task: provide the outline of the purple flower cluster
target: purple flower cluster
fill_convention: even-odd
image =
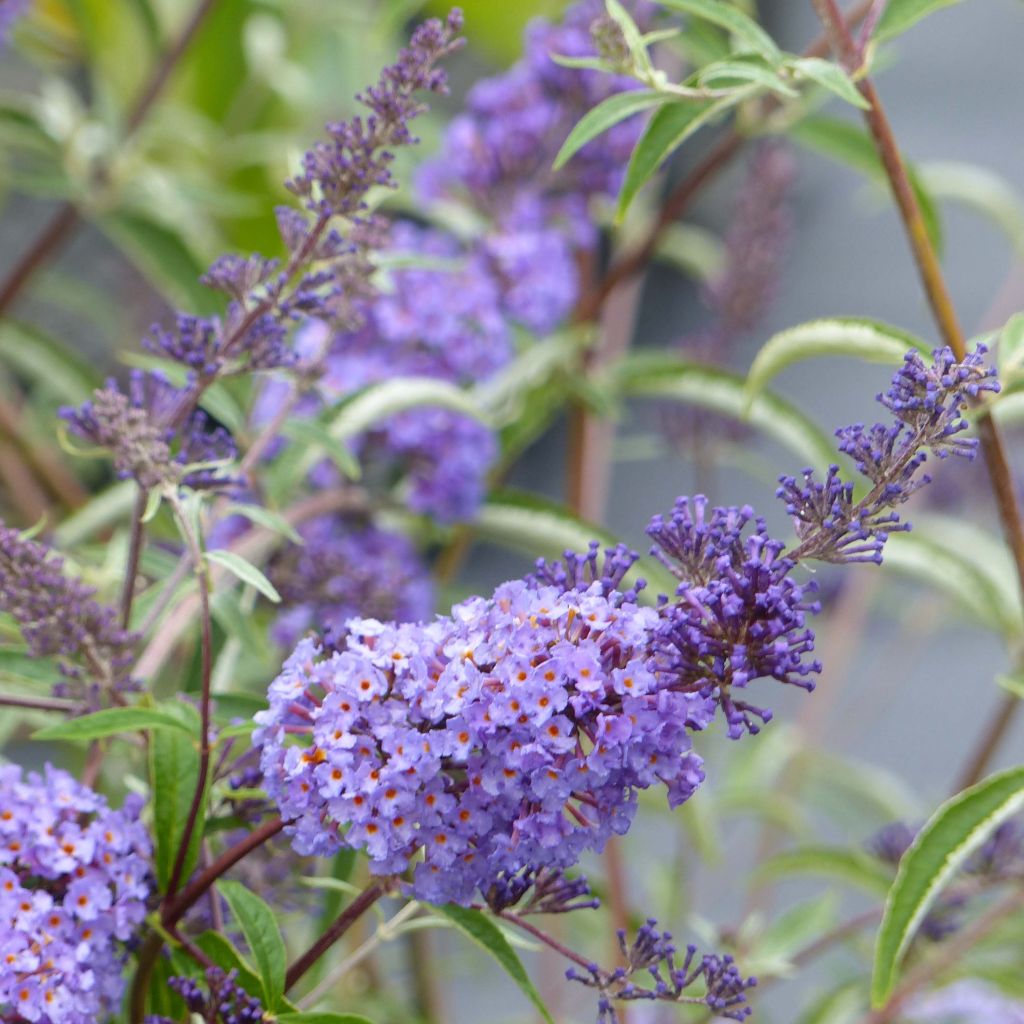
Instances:
[[[117,1010],[122,995],[124,946],[143,919],[149,890],[147,860],[150,851],[148,835],[138,820],[140,802],[130,797],[122,811],[112,811],[103,798],[65,773],[47,766],[44,776],[31,773],[24,780],[19,766],[0,766],[0,1019],[43,1024],[93,1024]]]
[[[617,1001],[653,1000],[677,1003],[705,1005],[718,1017],[741,1021],[749,1017],[753,1011],[746,1004],[746,991],[757,984],[756,978],[744,978],[730,955],[705,955],[698,960],[696,946],[688,946],[682,963],[675,962],[677,952],[670,933],[658,931],[656,920],[650,919],[638,929],[633,943],[627,943],[625,931],[618,931],[618,937],[624,965],[607,972],[595,964],[588,965],[586,975],[571,967],[566,973],[567,978],[599,990],[598,1024],[616,1024],[618,1017],[613,1004]],[[632,980],[636,974],[647,974],[653,982],[653,987],[642,986]],[[704,989],[703,995],[691,994],[690,990],[699,983]]]
[[[869,428],[859,423],[836,431],[840,450],[849,455],[872,486],[865,497],[855,501],[853,485],[840,479],[838,466],[831,466],[824,482],[817,482],[811,469],[804,470],[802,483],[792,476],[781,477],[778,492],[793,520],[800,543],[792,558],[813,558],[830,562],[882,561],[882,549],[890,532],[909,529],[894,510],[930,479],[916,474],[930,452],[941,459],[953,454],[973,458],[978,441],[959,437],[968,425],[961,412],[969,400],[984,392],[999,391],[994,369],[984,366],[985,346],[980,346],[959,363],[948,348],[935,349],[929,366],[915,349],[907,354],[888,391],[876,397],[897,419],[894,425],[875,424]]]
[[[327,516],[308,521],[299,530],[305,545],[291,545],[270,565],[270,577],[281,595],[284,609],[273,627],[273,639],[284,648],[292,648],[310,627],[329,634],[335,643],[344,635],[345,623],[352,617],[363,616],[402,622],[426,620],[433,608],[433,591],[430,579],[410,541],[404,536],[338,516]]]
[[[190,1014],[195,1015],[208,1024],[257,1024],[264,1020],[264,1010],[260,1000],[248,994],[237,982],[238,973],[236,969],[226,973],[219,967],[210,967],[205,972],[202,984],[193,978],[181,977],[172,977],[169,982],[170,987],[182,998]],[[149,1016],[145,1024],[177,1024],[173,1019],[160,1016]]]
[[[717,702],[725,714],[730,738],[759,731],[755,719],[770,720],[770,712],[735,698],[734,688],[744,688],[756,678],[767,677],[811,691],[813,684],[808,677],[820,671],[820,663],[806,660],[814,645],[814,633],[805,626],[806,615],[818,612],[818,604],[807,599],[815,584],[799,585],[789,576],[795,563],[782,555],[784,544],[769,537],[765,524],[749,507],[708,508],[706,498],[699,496],[692,500],[680,497],[669,519],[654,516],[647,530],[657,543],[653,551],[681,580],[674,603],[665,603],[654,644],[656,666],[660,674],[674,678],[679,689]]]
[[[203,410],[190,407],[188,390],[173,387],[162,373],[132,371],[125,392],[112,380],[95,392],[92,399],[76,409],[64,408],[61,414],[76,435],[111,452],[117,474],[122,479],[135,479],[143,489],[179,484],[197,489],[231,486],[232,480],[223,474],[223,467],[237,456],[237,451],[230,434],[211,420]]]
[[[38,658],[55,657],[64,682],[58,689],[59,695],[70,691],[88,707],[97,708],[113,691],[126,689],[131,684],[128,675],[136,636],[120,628],[115,610],[94,600],[95,590],[78,579],[65,574],[63,560],[43,544],[23,538],[19,532],[0,524],[0,608],[14,619],[21,631],[31,655]]]
[[[429,625],[397,627],[372,620],[350,620],[344,647],[328,654],[313,640],[302,640],[269,690],[270,710],[258,714],[254,743],[261,748],[266,788],[287,820],[299,852],[329,854],[345,845],[366,851],[375,874],[397,874],[414,865],[412,891],[421,899],[467,903],[473,895],[522,870],[569,868],[586,849],[601,848],[610,835],[626,831],[636,809],[636,791],[663,783],[672,807],[687,799],[703,779],[700,760],[691,749],[688,727],[706,723],[715,708],[701,697],[662,687],[647,663],[649,638],[659,614],[603,592],[599,582],[583,592],[512,581],[500,586],[491,599],[473,598]]]

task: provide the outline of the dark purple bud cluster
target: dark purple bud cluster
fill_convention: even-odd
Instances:
[[[730,955],[709,954],[697,959],[697,946],[689,945],[681,963],[676,962],[677,951],[669,932],[659,932],[655,919],[649,919],[638,931],[634,941],[627,944],[625,931],[618,931],[618,937],[624,965],[609,972],[595,964],[588,965],[586,975],[571,967],[566,973],[567,978],[596,989],[600,994],[598,1009],[598,1024],[615,1024],[619,1020],[614,1006],[617,1001],[651,1000],[706,1006],[717,1016],[739,1021],[745,1020],[753,1013],[746,1003],[746,991],[757,984],[756,977],[744,978]],[[652,984],[639,984],[632,979],[639,974],[649,974]],[[703,986],[703,995],[692,992],[694,986]]]
[[[10,615],[17,624],[33,657],[56,657],[64,681],[58,688],[58,694],[71,693],[89,709],[97,708],[110,699],[111,693],[130,688],[129,672],[136,636],[121,628],[115,610],[94,600],[95,589],[64,573],[64,560],[43,544],[23,538],[20,533],[0,523],[0,609]]]
[[[599,582],[604,597],[612,597],[614,593],[623,600],[632,603],[636,602],[638,593],[646,588],[646,580],[638,579],[632,588],[623,591],[621,584],[639,556],[622,544],[605,550],[601,559],[599,542],[592,541],[586,554],[579,554],[567,549],[563,556],[564,561],[549,562],[539,558],[531,578],[540,586],[552,586],[564,591],[588,591],[595,582]]]
[[[781,477],[777,493],[793,518],[800,544],[790,555],[795,560],[809,558],[831,562],[882,561],[882,549],[890,533],[910,529],[894,510],[930,479],[916,474],[930,452],[942,459],[952,454],[972,458],[978,441],[957,437],[969,426],[961,413],[968,401],[983,392],[999,391],[994,368],[984,367],[982,345],[958,363],[948,347],[934,350],[932,364],[927,366],[916,350],[908,352],[888,391],[876,397],[896,417],[896,424],[852,425],[836,431],[840,450],[849,455],[872,486],[865,497],[855,501],[853,484],[842,481],[837,466],[831,466],[823,484],[815,480],[812,470],[804,470],[802,482],[791,476]]]
[[[164,375],[157,372],[132,371],[124,392],[113,379],[78,409],[66,408],[60,411],[75,435],[111,452],[117,474],[123,479],[135,479],[143,489],[170,486],[185,486],[195,489],[224,488],[235,482],[223,473],[225,465],[235,459],[237,450],[229,432],[214,423],[204,411],[192,408],[188,391],[173,387]]]
[[[208,1024],[260,1024],[264,1019],[264,1010],[261,1001],[248,994],[237,982],[238,973],[236,969],[226,973],[217,967],[211,967],[206,970],[203,982],[187,977],[172,977],[169,983],[171,988],[180,995],[190,1013],[197,1015]]]
[[[657,543],[653,551],[682,579],[674,601],[662,604],[660,625],[651,645],[658,674],[674,679],[677,689],[712,700],[722,708],[731,738],[758,731],[757,719],[770,721],[770,712],[736,698],[733,688],[743,688],[756,678],[767,677],[808,690],[814,689],[810,676],[820,671],[820,663],[806,660],[814,645],[814,633],[805,626],[806,615],[818,612],[819,604],[807,599],[815,584],[799,585],[789,576],[795,563],[781,555],[785,545],[768,537],[766,525],[749,507],[714,508],[708,517],[706,498],[679,499],[669,521],[656,515],[647,530]]]
[[[483,894],[488,907],[496,913],[515,907],[517,915],[563,913],[584,909],[596,909],[601,902],[592,895],[586,878],[582,876],[569,880],[562,871],[542,868],[538,870],[529,867],[513,874],[501,874]]]

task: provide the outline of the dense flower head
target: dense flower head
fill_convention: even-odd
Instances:
[[[583,909],[596,909],[601,903],[591,892],[587,879],[583,876],[568,878],[562,870],[538,869],[527,867],[514,874],[500,874],[483,893],[487,905],[496,913],[513,908],[518,916],[536,913],[542,914],[565,913]]]
[[[229,433],[214,423],[203,410],[190,408],[188,391],[174,387],[160,372],[132,371],[124,391],[112,379],[80,407],[63,409],[61,414],[76,435],[110,451],[118,477],[135,479],[143,489],[172,485],[180,485],[198,489],[231,486],[232,480],[223,473],[223,465],[236,458],[237,450]],[[178,425],[183,410],[184,422]]]
[[[110,810],[105,799],[64,772],[48,766],[42,776],[32,772],[23,778],[18,766],[0,765],[0,1018],[42,1024],[92,1024],[105,1019],[120,1006],[125,945],[144,918],[149,888],[147,860],[150,851],[147,833],[138,820],[141,801],[130,797],[121,811]]]
[[[343,635],[346,621],[358,615],[402,622],[420,621],[429,617],[433,607],[433,590],[427,569],[419,553],[405,536],[338,515],[319,517],[303,524],[299,531],[304,544],[290,546],[270,564],[270,578],[282,596],[282,610],[273,629],[274,641],[290,649],[309,628],[328,632],[335,643]]]
[[[746,1004],[746,991],[757,984],[756,978],[744,978],[730,955],[708,954],[698,958],[696,945],[687,946],[682,962],[677,962],[677,950],[670,933],[659,931],[655,919],[649,919],[638,930],[633,942],[628,942],[624,931],[617,932],[623,965],[611,971],[602,970],[597,964],[590,964],[585,974],[574,968],[567,969],[566,977],[599,990],[598,1024],[616,1024],[618,1017],[614,1005],[616,1001],[652,1000],[705,1005],[718,1017],[741,1021],[750,1016],[752,1011]],[[637,975],[647,975],[650,984],[639,984],[632,979]],[[689,992],[695,986],[703,986],[703,995]]]
[[[658,543],[653,550],[681,579],[674,603],[665,602],[654,646],[658,673],[675,678],[680,689],[718,702],[725,716],[731,738],[759,730],[755,720],[769,721],[771,712],[735,698],[734,688],[743,688],[756,678],[767,677],[809,690],[814,687],[809,677],[821,670],[819,662],[806,660],[814,645],[814,633],[804,625],[807,614],[816,614],[820,607],[808,598],[816,584],[799,585],[790,575],[795,563],[782,555],[784,544],[769,537],[765,523],[747,507],[717,507],[708,512],[706,498],[679,498],[670,518],[654,517],[647,531]]]
[[[490,599],[473,598],[428,625],[393,625],[370,620],[350,620],[344,647],[327,654],[315,640],[302,640],[271,687],[269,711],[258,714],[254,741],[261,749],[266,787],[290,825],[299,852],[328,854],[345,845],[365,850],[375,873],[389,875],[413,868],[412,892],[423,900],[460,902],[525,868],[562,870],[631,824],[638,790],[662,783],[673,806],[686,800],[702,780],[701,761],[691,750],[687,723],[710,714],[702,697],[662,688],[647,665],[647,645],[658,612],[604,596],[599,583],[582,592],[517,582],[504,583]]]
[[[12,616],[20,629],[30,652],[35,658],[56,657],[64,681],[57,693],[69,693],[83,700],[87,707],[98,707],[112,691],[130,687],[129,673],[136,636],[120,627],[115,610],[95,600],[95,589],[64,572],[64,560],[43,544],[23,538],[19,532],[0,523],[0,609]]]

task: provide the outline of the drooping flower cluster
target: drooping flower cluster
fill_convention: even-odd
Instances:
[[[92,399],[76,409],[63,409],[62,414],[76,435],[111,452],[116,473],[122,479],[135,479],[143,489],[179,484],[195,489],[225,487],[233,483],[223,468],[238,455],[234,441],[225,429],[215,424],[203,410],[194,408],[181,415],[190,402],[187,390],[173,387],[164,375],[158,372],[132,371],[125,392],[112,380],[95,392]]]
[[[687,728],[707,723],[715,707],[703,698],[662,687],[648,665],[647,647],[658,613],[602,592],[600,582],[583,592],[510,581],[488,599],[476,598],[455,607],[451,615],[424,626],[393,626],[370,620],[350,620],[345,647],[328,655],[312,639],[301,642],[270,689],[270,709],[258,715],[254,743],[261,748],[266,787],[287,820],[299,852],[328,854],[345,844],[365,851],[376,874],[397,874],[414,864],[413,892],[422,899],[467,903],[474,892],[527,868],[563,869],[631,824],[638,790],[662,783],[673,807],[687,799],[703,779],[700,759],[692,752]]]
[[[603,970],[596,964],[589,964],[586,975],[572,967],[566,971],[567,978],[599,990],[598,1024],[616,1024],[618,1017],[614,1005],[616,1001],[652,1000],[688,1004],[704,1004],[718,1017],[741,1021],[749,1017],[753,1011],[746,1004],[746,991],[757,984],[756,977],[744,978],[729,955],[705,955],[698,960],[696,946],[688,945],[682,963],[676,963],[677,952],[670,933],[658,931],[656,920],[650,919],[638,929],[633,943],[627,943],[625,931],[617,932],[624,965],[612,971]],[[654,984],[650,987],[633,982],[633,976],[647,974]],[[691,990],[700,985],[705,989],[701,996]]]
[[[86,708],[97,708],[112,692],[130,687],[129,673],[136,636],[120,627],[115,610],[94,600],[95,589],[64,572],[64,561],[43,544],[23,538],[19,532],[0,523],[0,609],[12,617],[20,629],[32,656],[39,658],[54,657],[64,681],[57,689],[58,696],[69,695],[81,700]]]
[[[769,537],[765,523],[749,507],[708,509],[705,497],[680,498],[668,520],[656,515],[647,530],[657,543],[653,551],[682,579],[674,602],[665,606],[654,643],[658,672],[674,678],[681,689],[713,700],[722,707],[731,737],[759,731],[755,719],[769,721],[771,712],[735,698],[734,688],[745,688],[753,679],[768,677],[809,690],[814,688],[809,677],[820,671],[820,664],[805,657],[813,650],[814,633],[805,626],[806,616],[818,612],[818,604],[807,598],[815,589],[814,582],[801,586],[790,575],[795,563],[782,555],[784,544]]]
[[[148,882],[149,837],[137,818],[141,802],[130,797],[122,811],[111,810],[103,797],[75,781],[68,773],[48,767],[42,776],[32,773],[23,778],[19,767],[4,764],[0,768],[0,1019],[46,1024],[92,1024],[105,1019],[120,1006],[125,945],[145,916]]]
[[[940,459],[954,454],[972,458],[978,441],[958,436],[969,426],[961,413],[968,401],[983,392],[999,391],[994,369],[984,366],[985,347],[980,345],[958,363],[948,347],[935,349],[931,365],[927,365],[916,350],[909,351],[888,392],[876,396],[898,421],[892,426],[855,424],[837,431],[840,450],[852,457],[859,470],[873,485],[865,497],[855,502],[853,486],[840,478],[838,467],[831,467],[823,484],[816,481],[812,470],[804,470],[802,485],[793,477],[782,477],[777,495],[785,501],[801,543],[792,556],[835,562],[882,561],[882,548],[890,532],[907,529],[894,510],[930,479],[916,474],[930,452]]]

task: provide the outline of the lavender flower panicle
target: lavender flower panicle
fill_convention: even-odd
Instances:
[[[791,555],[795,560],[809,558],[833,562],[882,561],[882,549],[890,533],[910,529],[894,510],[930,479],[917,473],[930,452],[940,459],[954,454],[972,459],[978,441],[957,436],[969,426],[961,413],[968,401],[982,393],[999,391],[994,369],[983,366],[984,346],[980,345],[960,363],[948,347],[936,349],[928,366],[916,350],[908,352],[887,393],[877,395],[878,401],[892,412],[897,422],[893,425],[875,424],[869,428],[860,423],[837,430],[840,450],[852,457],[860,471],[873,485],[865,497],[855,501],[853,485],[840,480],[838,467],[831,466],[823,483],[816,482],[812,470],[804,470],[802,484],[790,476],[781,477],[777,492],[793,519],[800,544]]]
[[[195,979],[187,977],[172,977],[168,984],[183,1000],[190,1014],[197,1015],[210,1024],[258,1024],[264,1020],[264,1009],[260,1000],[248,994],[238,983],[238,969],[227,972],[218,967],[209,967],[205,972],[202,984]],[[170,1018],[151,1017],[152,1024],[175,1024]]]
[[[150,847],[147,832],[138,819],[142,801],[130,796],[121,811],[111,811],[103,797],[75,781],[68,773],[48,766],[42,776],[31,772],[23,778],[19,766],[0,765],[0,1019],[55,1024],[91,1024],[106,1019],[120,1006],[126,945],[145,917],[149,886],[148,862]]]
[[[746,1004],[746,991],[757,984],[757,978],[744,978],[730,955],[705,955],[698,960],[696,946],[688,946],[682,964],[677,964],[671,933],[658,931],[655,919],[649,919],[638,931],[633,943],[627,943],[625,931],[617,932],[624,965],[609,972],[594,964],[589,965],[585,975],[573,967],[566,971],[566,977],[598,990],[600,994],[598,1009],[598,1024],[616,1024],[618,1018],[614,1004],[618,1001],[647,1000],[706,1005],[717,1016],[739,1021],[746,1020],[753,1011]],[[648,974],[653,982],[653,987],[646,987],[631,980],[638,974]],[[704,995],[691,994],[689,990],[699,984],[704,986]]]
[[[549,563],[542,558],[537,561],[534,574],[529,578],[541,586],[552,586],[564,591],[587,591],[593,583],[598,582],[605,597],[635,603],[639,593],[646,588],[646,580],[638,578],[633,587],[623,591],[620,585],[640,556],[620,543],[614,548],[605,549],[602,562],[599,567],[600,542],[592,541],[586,554],[582,555],[569,550],[565,551],[563,556],[564,562]]]
[[[86,709],[96,709],[114,692],[130,689],[132,685],[129,675],[137,635],[120,628],[115,610],[94,600],[95,589],[64,573],[64,560],[41,543],[24,539],[18,531],[7,527],[0,522],[0,609],[10,614],[19,627],[33,657],[55,657],[64,682],[58,687],[58,693],[71,693],[82,700]]]
[[[596,909],[601,902],[592,895],[586,878],[582,876],[569,880],[561,870],[537,869],[527,867],[517,873],[500,875],[483,894],[485,901],[492,911],[497,913],[514,907],[517,915],[565,913],[583,909]]]

